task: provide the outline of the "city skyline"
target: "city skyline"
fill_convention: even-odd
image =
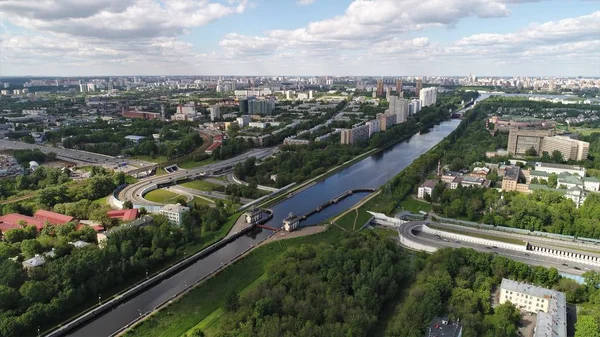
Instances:
[[[265,0],[192,1],[108,0],[24,2],[7,0],[0,5],[0,76],[69,76],[228,75],[251,76],[259,75],[406,76],[461,76],[471,73],[481,76],[521,76],[600,77],[600,6],[594,1],[517,1],[513,0],[415,1],[354,1],[294,0],[273,2]]]

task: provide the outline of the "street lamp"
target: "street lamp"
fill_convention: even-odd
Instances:
[[[146,269],[146,279],[148,279],[148,272]]]
[[[140,317],[142,316],[142,313],[140,309],[137,309]]]
[[[100,306],[101,304],[101,295],[99,295],[98,297],[99,303]]]
[[[41,333],[40,335],[40,328],[38,325],[37,329],[38,337],[40,337]]]

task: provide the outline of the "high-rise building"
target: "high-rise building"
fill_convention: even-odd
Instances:
[[[87,84],[79,84],[79,88],[80,92],[84,93],[87,92],[88,87]]]
[[[386,95],[386,99],[389,100],[391,95],[391,87],[386,87],[385,89]]]
[[[402,123],[406,121],[409,114],[409,101],[406,99],[400,98],[396,96],[391,96],[389,99],[389,113],[396,115],[396,124]]]
[[[88,83],[87,86],[87,91],[90,92],[94,92],[96,89],[96,87],[94,83]]]
[[[238,124],[239,127],[242,128],[248,126],[251,120],[251,117],[248,115],[244,115],[242,116],[237,118],[236,120]]]
[[[376,94],[377,92],[377,97],[383,97],[384,93],[384,88],[383,79],[378,79],[377,82],[377,89]]]
[[[419,94],[419,97],[422,102],[422,107],[430,106],[435,104],[437,100],[437,88],[433,87],[422,89],[421,90]]]
[[[370,137],[375,133],[380,132],[380,120],[378,119],[374,119],[366,123],[369,127],[369,137]]]
[[[422,107],[422,101],[419,99],[414,99],[410,102],[409,107],[409,115],[413,115],[419,113]]]
[[[402,79],[396,79],[396,91],[397,95],[401,98],[403,97],[403,84]]]
[[[348,129],[342,130],[340,138],[340,144],[353,144],[361,142],[369,139],[370,135],[369,130],[369,125],[365,124],[365,125],[354,127],[352,129]]]
[[[275,108],[275,99],[271,97],[267,99],[247,99],[248,105],[248,114],[252,115],[256,114],[261,115],[270,115]]]
[[[210,117],[211,121],[214,121],[216,119],[221,119],[220,108],[218,105],[214,105],[209,108],[210,113]]]
[[[415,88],[415,95],[419,97],[422,89],[422,81],[421,79],[417,79],[416,81]]]
[[[380,131],[385,131],[395,125],[397,120],[397,116],[393,114],[381,114],[383,115],[379,115],[380,123]]]

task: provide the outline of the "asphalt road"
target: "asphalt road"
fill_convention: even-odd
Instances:
[[[149,177],[141,180],[134,184],[127,186],[120,194],[120,201],[130,200],[137,205],[159,205],[161,204],[149,201],[143,198],[142,193],[145,189],[155,184],[168,184],[184,178],[188,178],[192,179],[207,174],[212,171],[222,170],[244,161],[248,158],[253,157],[260,159],[267,157],[278,151],[276,147],[273,148],[255,149],[232,158],[215,163],[187,170],[182,169],[166,175]]]
[[[398,230],[400,235],[405,238],[409,238],[413,241],[432,247],[439,248],[462,248],[472,248],[479,251],[498,254],[520,262],[535,266],[541,266],[549,268],[553,267],[562,272],[578,275],[582,275],[585,272],[594,268],[593,266],[583,263],[565,262],[564,260],[505,249],[499,248],[491,248],[490,246],[482,245],[470,242],[455,241],[450,239],[438,238],[434,235],[428,234],[420,231],[420,227],[427,221],[414,221],[402,225]],[[573,268],[575,267],[581,268],[578,270]]]
[[[8,140],[1,139],[0,142],[0,150],[9,149],[38,149],[45,153],[53,152],[57,154],[57,158],[63,160],[75,163],[79,165],[101,165],[109,167],[113,167],[123,162],[127,162],[131,165],[138,167],[148,166],[153,164],[153,163],[125,158],[120,159],[112,156],[72,149],[67,149],[37,144],[30,144],[18,141]]]

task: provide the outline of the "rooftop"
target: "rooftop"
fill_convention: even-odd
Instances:
[[[550,163],[536,162],[535,166],[538,167],[543,167],[560,169],[571,170],[583,170],[583,168],[579,166],[570,165],[558,164]]]
[[[520,172],[520,168],[517,166],[506,166],[505,173],[505,179],[514,180],[518,180]]]
[[[136,209],[124,209],[122,210],[112,210],[107,212],[108,217],[111,218],[116,219],[120,219],[124,221],[131,221],[136,219],[138,214],[138,210]]]
[[[423,184],[419,187],[434,188],[435,186],[438,182],[435,180],[425,180]]]
[[[40,219],[44,221],[48,221],[53,224],[65,224],[74,220],[74,217],[65,215],[59,213],[43,210],[39,210],[34,214],[34,218]]]
[[[174,212],[181,212],[188,211],[189,209],[189,207],[183,206],[180,204],[167,204],[161,208],[161,211]]]

